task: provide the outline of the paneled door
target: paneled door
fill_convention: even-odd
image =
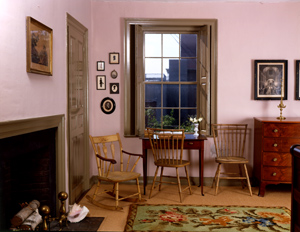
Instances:
[[[68,125],[69,171],[69,203],[72,204],[78,200],[88,187],[89,180],[88,176],[89,172],[88,134],[87,113],[88,104],[87,97],[87,82],[88,78],[87,57],[87,29],[78,22],[72,16],[68,15],[68,92]]]

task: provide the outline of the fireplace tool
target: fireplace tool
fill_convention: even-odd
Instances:
[[[51,223],[50,222],[57,220],[61,231],[63,227],[63,225],[67,226],[67,215],[65,205],[65,201],[68,197],[68,194],[65,192],[61,192],[58,194],[58,198],[61,202],[61,204],[59,212],[59,217],[53,218],[51,218],[49,206],[45,205],[40,208],[40,212],[42,216],[43,219],[40,230],[46,231],[49,230],[50,226],[47,225]]]

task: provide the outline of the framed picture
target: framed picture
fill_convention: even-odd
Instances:
[[[117,71],[115,70],[114,69],[111,73],[111,77],[114,79],[116,79],[118,75]]]
[[[119,83],[110,83],[110,94],[119,94]]]
[[[109,53],[109,63],[112,64],[119,64],[119,53],[112,52],[114,53]]]
[[[96,79],[97,83],[96,82],[97,90],[105,90],[106,88],[106,76],[104,75],[97,75]]]
[[[103,61],[97,61],[97,71],[104,71],[105,69],[105,62]]]
[[[26,40],[27,46],[27,72],[40,74],[52,76],[52,69],[53,39],[53,34],[52,29],[39,22],[31,17],[27,17],[27,31]]]
[[[103,113],[108,114],[109,114],[113,113],[116,107],[115,101],[111,98],[107,97],[103,99],[100,104],[100,107],[103,112]]]
[[[299,84],[300,86],[300,79],[299,81],[300,75],[300,60],[296,60],[296,88],[295,92],[296,94],[295,98],[296,100],[300,100],[300,89]]]
[[[288,77],[287,73],[288,67],[287,69],[288,64],[287,60],[254,60],[254,100],[279,100],[283,97],[283,100],[287,100],[287,81]]]

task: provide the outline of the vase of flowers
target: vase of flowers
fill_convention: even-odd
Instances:
[[[190,121],[193,123],[194,127],[194,136],[197,137],[199,136],[199,132],[198,134],[199,128],[199,123],[204,119],[200,117],[201,118],[196,119],[198,118],[190,118]]]

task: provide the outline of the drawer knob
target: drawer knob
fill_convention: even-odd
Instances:
[[[274,173],[271,175],[275,176],[278,174]]]
[[[275,147],[277,147],[279,145],[276,143],[272,145]]]
[[[277,160],[277,158],[273,158],[273,162],[276,162]]]
[[[274,133],[277,133],[278,131],[278,129],[274,129]]]
[[[192,145],[193,145],[193,142],[190,142],[187,144]]]

